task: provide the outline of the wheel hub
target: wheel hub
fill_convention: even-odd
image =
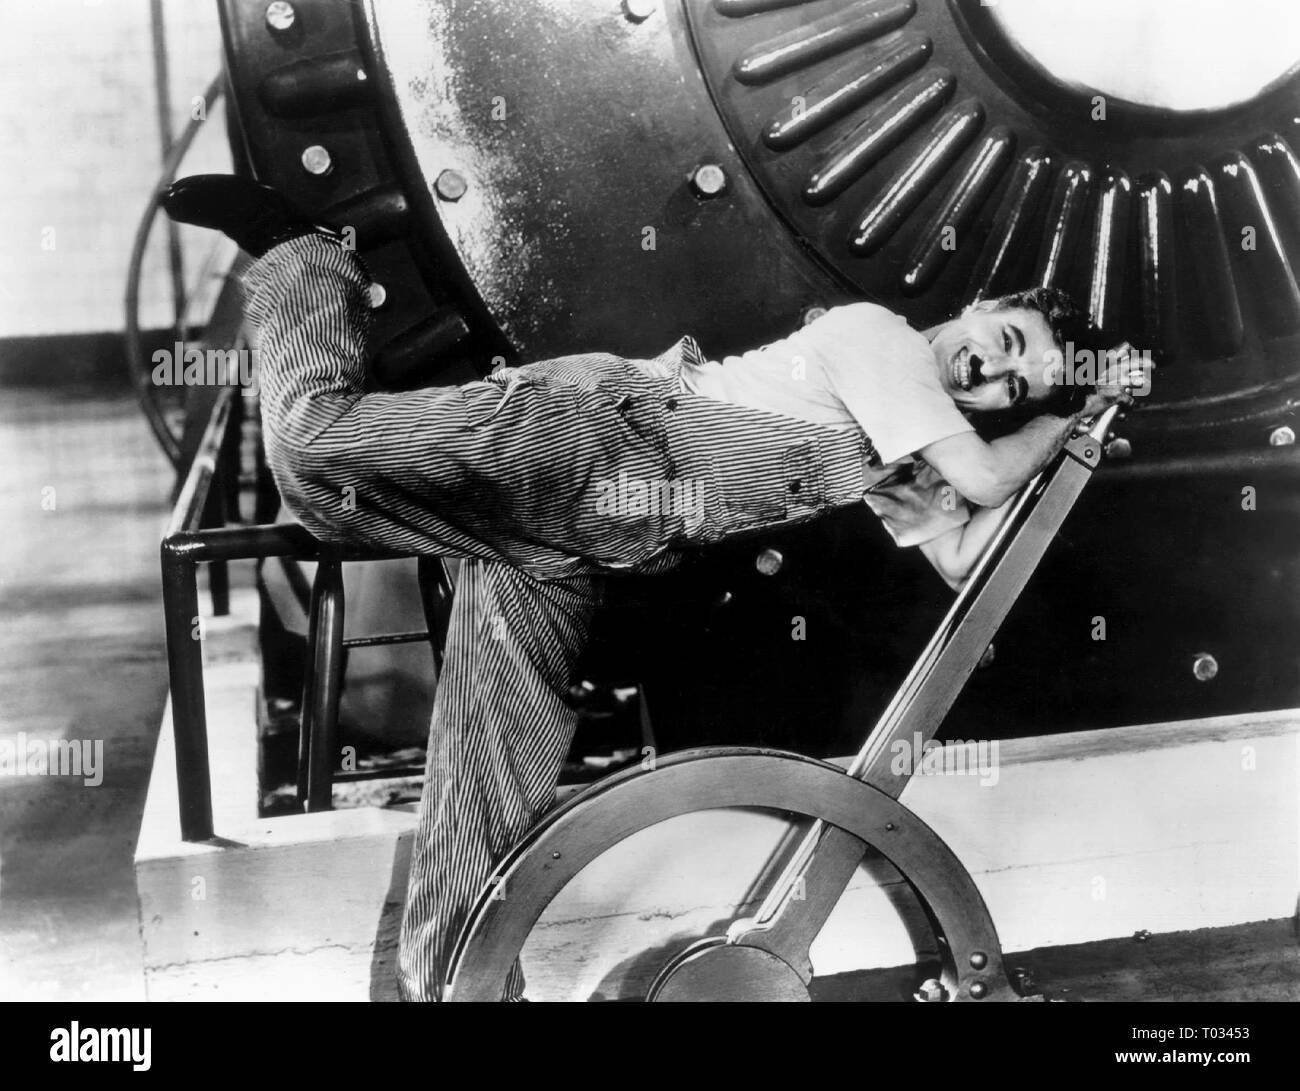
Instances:
[[[728,944],[721,940],[707,940],[693,946],[666,966],[652,986],[647,999],[652,1002],[809,1002],[811,998],[806,984],[795,970],[776,955],[754,947]]]

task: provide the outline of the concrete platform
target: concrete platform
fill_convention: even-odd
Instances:
[[[995,778],[952,774],[914,776],[902,799],[937,831],[968,866],[992,913],[1006,952],[1042,952],[1147,934],[1158,936],[1294,919],[1300,890],[1300,709],[1000,742]],[[147,991],[151,999],[391,999],[394,949],[409,860],[415,808],[364,808],[265,820],[257,818],[255,602],[245,593],[232,604],[232,617],[211,624],[205,647],[217,838],[199,846],[179,841],[170,711],[164,716],[136,859]],[[657,956],[711,930],[746,908],[747,887],[789,825],[780,815],[719,809],[683,817],[639,834],[588,867],[548,908],[523,955],[530,997],[537,999],[621,999],[638,995],[660,963]],[[861,870],[812,949],[822,981],[913,962],[912,947],[884,888]]]

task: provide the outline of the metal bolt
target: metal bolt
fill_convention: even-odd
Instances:
[[[1203,651],[1195,656],[1193,664],[1193,674],[1197,681],[1204,682],[1212,680],[1217,676],[1219,669],[1217,661],[1213,655]]]
[[[456,170],[446,169],[439,173],[435,181],[435,191],[442,199],[450,201],[458,201],[467,191],[468,185],[465,177]]]
[[[802,325],[808,325],[825,315],[828,311],[828,308],[821,304],[812,304],[805,308],[801,321]]]
[[[552,859],[558,860],[561,859],[562,854],[558,851],[552,852]]]
[[[595,692],[595,686],[588,680],[584,680],[568,688],[566,701],[571,707],[578,708],[586,705]]]
[[[386,290],[382,284],[375,282],[369,286],[369,304],[371,309],[377,309],[383,306],[387,297]]]
[[[656,0],[624,0],[622,5],[625,16],[628,20],[639,23],[650,17],[657,8]]]
[[[914,999],[921,1002],[941,1002],[946,999],[947,993],[942,984],[936,979],[925,979],[914,994]]]
[[[1132,454],[1132,446],[1129,440],[1121,437],[1114,437],[1105,445],[1105,453],[1108,458],[1115,459],[1129,459]]]
[[[703,198],[710,198],[718,196],[726,190],[727,184],[727,177],[722,167],[716,164],[704,164],[695,169],[691,177],[691,185],[696,194]]]
[[[268,27],[275,32],[283,32],[288,30],[295,24],[296,14],[293,5],[285,0],[275,0],[266,7],[265,20]]]
[[[1290,426],[1284,425],[1273,430],[1269,437],[1269,443],[1273,446],[1285,446],[1294,445],[1296,441],[1296,434]]]
[[[987,964],[987,955],[979,950],[970,954],[969,961],[971,967],[977,970],[983,969]]]
[[[326,148],[320,145],[311,145],[304,149],[301,155],[301,163],[305,170],[312,175],[321,176],[327,175],[332,170],[333,166],[331,155]]]
[[[987,986],[982,981],[977,981],[970,984],[969,992],[972,998],[978,1000],[984,998],[988,992]]]
[[[1090,447],[1086,447],[1083,452],[1084,458],[1089,460],[1095,457],[1096,453],[1095,449]]]
[[[785,561],[781,552],[773,548],[766,548],[757,555],[755,563],[757,570],[765,576],[774,576],[780,572]]]
[[[996,652],[994,643],[990,643],[982,654],[977,664],[977,668],[984,668],[992,664],[995,658]]]

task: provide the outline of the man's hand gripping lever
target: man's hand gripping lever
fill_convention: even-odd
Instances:
[[[1103,367],[1095,388],[1088,396],[1079,413],[1075,433],[1081,435],[1091,430],[1095,422],[1113,406],[1121,407],[1117,416],[1122,417],[1125,409],[1134,405],[1136,397],[1143,397],[1150,393],[1154,364],[1149,353],[1140,353],[1128,341],[1106,352]],[[1107,423],[1107,430],[1116,417],[1112,416]]]

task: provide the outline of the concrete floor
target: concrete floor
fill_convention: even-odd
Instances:
[[[166,688],[157,545],[169,510],[172,475],[131,396],[117,391],[65,394],[21,387],[0,392],[0,508],[5,514],[0,541],[0,738],[103,740],[104,778],[96,788],[68,776],[0,776],[0,999],[144,999],[144,984],[132,859]]]

